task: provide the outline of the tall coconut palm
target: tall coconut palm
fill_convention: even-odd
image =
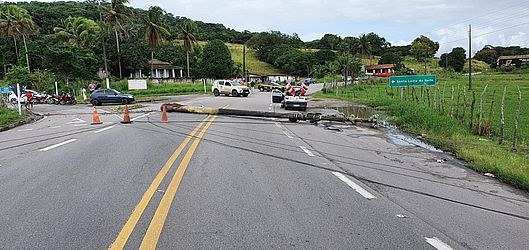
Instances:
[[[372,51],[372,47],[368,37],[365,34],[360,36],[357,45],[357,50],[360,54],[361,55],[366,57],[370,57]]]
[[[165,11],[158,6],[154,6],[149,8],[148,17],[148,22],[146,27],[145,38],[151,48],[151,72],[153,71],[153,67],[154,53],[155,48],[159,46],[161,42],[165,39],[165,37],[170,35],[169,31],[163,26],[163,18]]]
[[[196,43],[196,38],[198,31],[198,27],[195,22],[189,19],[185,19],[178,27],[180,40],[181,38],[184,42],[184,48],[186,52],[187,68],[187,77],[190,78],[189,54],[193,51],[193,47]]]
[[[56,36],[67,44],[74,45],[86,46],[93,45],[97,39],[100,33],[100,28],[98,24],[93,20],[82,17],[69,17],[63,21],[61,27],[55,27],[54,30]]]
[[[4,36],[8,37],[12,37],[14,41],[15,49],[18,58],[17,37],[21,36],[24,44],[25,52],[25,56],[28,72],[30,72],[29,56],[28,51],[27,44],[27,40],[31,32],[35,31],[37,27],[28,11],[22,8],[18,7],[14,5],[9,5],[5,6],[0,6],[0,31]]]
[[[106,8],[105,18],[106,22],[111,26],[113,30],[115,35],[117,51],[118,61],[119,75],[122,79],[122,69],[121,65],[120,52],[119,33],[124,32],[124,27],[122,23],[125,20],[129,19],[131,15],[131,11],[125,4],[129,3],[129,0],[112,0],[110,4],[110,8]]]
[[[325,66],[326,72],[332,76],[332,85],[334,88],[335,84],[335,75],[337,72],[337,67],[335,63],[331,61],[330,61],[325,64]]]

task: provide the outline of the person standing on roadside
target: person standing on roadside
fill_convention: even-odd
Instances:
[[[26,91],[25,93],[26,97],[26,104],[25,102],[26,109],[30,110],[33,109],[33,95],[30,91]]]
[[[91,82],[88,87],[90,92],[91,95],[94,91],[95,91],[97,87],[95,83],[93,82]]]

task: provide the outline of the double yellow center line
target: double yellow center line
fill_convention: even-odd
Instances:
[[[170,208],[184,174],[190,162],[192,157],[205,133],[216,118],[216,116],[208,116],[187,136],[179,147],[175,151],[164,165],[147,190],[144,194],[115,240],[108,249],[123,249],[133,231],[154,194],[169,171],[174,163],[199,130],[200,131],[186,153],[170,183],[153,217],[141,244],[140,249],[155,249]],[[199,129],[206,124],[201,130]]]

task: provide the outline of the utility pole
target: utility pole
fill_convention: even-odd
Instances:
[[[425,53],[424,64],[424,74],[427,75],[427,67],[428,53],[427,49],[425,49]]]
[[[109,78],[108,77],[108,64],[107,60],[106,51],[105,37],[106,31],[103,31],[103,35],[101,37],[103,49],[104,64],[105,70],[105,77]],[[101,0],[98,0],[98,3],[99,17],[101,25],[104,26],[103,21],[101,10]]]
[[[469,24],[469,29],[468,33],[469,37],[469,51],[468,49],[469,57],[469,84],[468,89],[471,90],[472,88],[472,51],[471,32],[471,24]]]
[[[247,46],[243,45],[243,76],[246,83],[247,81],[246,66],[246,47]]]

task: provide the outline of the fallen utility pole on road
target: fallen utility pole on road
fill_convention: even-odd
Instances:
[[[265,117],[266,118],[279,118],[288,119],[292,122],[303,121],[308,121],[312,122],[323,121],[346,122],[353,123],[360,122],[377,123],[377,115],[368,118],[358,118],[353,116],[347,117],[342,114],[336,115],[323,115],[320,113],[310,113],[292,112],[284,113],[261,111],[231,109],[219,108],[207,108],[187,105],[183,105],[178,103],[168,103],[166,104],[162,104],[161,109],[165,106],[167,112],[193,113],[198,114],[220,115],[231,116]]]

